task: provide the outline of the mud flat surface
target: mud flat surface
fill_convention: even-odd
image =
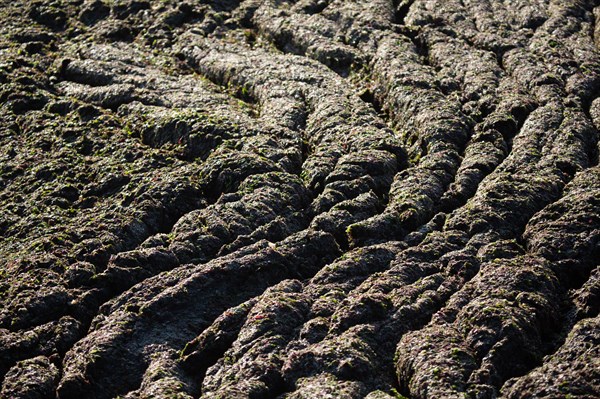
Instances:
[[[600,169],[598,165],[600,116],[600,2],[585,0],[247,0],[181,1],[107,0],[0,1],[0,398],[288,398],[600,398]]]

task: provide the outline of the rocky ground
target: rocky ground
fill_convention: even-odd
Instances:
[[[596,0],[86,0],[0,1],[0,398],[308,398],[600,398],[600,168],[598,164],[600,116],[600,1]]]

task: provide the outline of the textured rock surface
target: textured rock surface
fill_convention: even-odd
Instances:
[[[0,398],[280,398],[600,398],[600,169],[598,165],[600,116],[600,2],[589,0],[210,0],[190,1],[98,0],[0,1]]]

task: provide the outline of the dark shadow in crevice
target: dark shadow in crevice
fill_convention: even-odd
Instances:
[[[393,5],[394,3],[394,22],[399,25],[405,25],[405,19],[407,15],[411,5],[413,4],[413,0],[394,0]]]

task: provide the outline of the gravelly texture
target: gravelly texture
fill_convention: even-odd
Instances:
[[[0,1],[0,398],[279,398],[600,398],[600,169],[598,165],[600,116],[600,2],[589,0],[212,0],[187,1],[101,0]]]

